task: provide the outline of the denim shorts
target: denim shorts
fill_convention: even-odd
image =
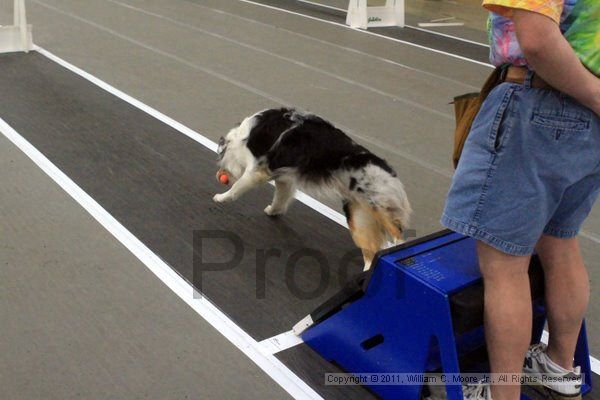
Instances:
[[[523,85],[505,82],[494,89],[484,103],[474,122],[451,185],[441,223],[448,228],[481,241],[505,253],[515,255],[528,255],[533,253],[536,243],[543,234],[564,238],[576,237],[583,222],[590,212],[600,190],[600,117],[570,97],[555,90],[530,88],[531,72]]]

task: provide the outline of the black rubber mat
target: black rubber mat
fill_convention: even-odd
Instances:
[[[28,55],[4,55],[0,57],[0,84],[3,90],[0,106],[1,116],[144,243],[189,281],[193,281],[193,249],[196,236],[197,258],[205,264],[229,262],[235,255],[235,242],[239,242],[237,266],[204,265],[196,261],[196,282],[202,276],[202,292],[256,339],[261,340],[287,330],[340,287],[339,278],[360,271],[360,264],[354,263],[340,273],[340,263],[346,253],[355,250],[346,229],[299,202],[295,203],[285,217],[271,219],[262,211],[269,204],[273,189],[269,184],[249,193],[234,204],[218,205],[212,201],[213,194],[226,189],[215,180],[216,158],[213,152],[161,122],[36,53]],[[259,261],[266,254],[274,254],[264,263]]]

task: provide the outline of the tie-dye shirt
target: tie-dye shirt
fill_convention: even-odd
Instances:
[[[519,66],[528,65],[518,43],[512,18],[514,9],[524,9],[545,15],[552,19],[560,25],[561,30],[585,66],[596,75],[600,76],[600,0],[484,0],[482,5],[490,11],[490,16],[488,20],[488,31],[490,46],[490,61],[497,66],[507,63]]]

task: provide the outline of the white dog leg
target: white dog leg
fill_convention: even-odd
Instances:
[[[239,179],[232,186],[230,190],[222,194],[216,194],[213,198],[214,202],[222,203],[237,200],[240,196],[253,188],[269,181],[270,177],[264,170],[254,169],[247,169]]]
[[[372,260],[370,258],[366,257],[364,257],[364,265],[363,272],[367,271],[371,268]]]
[[[271,205],[267,206],[264,211],[268,215],[273,216],[283,214],[286,212],[290,204],[294,197],[295,189],[292,184],[285,182],[280,181],[276,181],[275,184],[276,187],[274,197]]]

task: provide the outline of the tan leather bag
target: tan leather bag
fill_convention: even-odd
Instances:
[[[493,88],[502,82],[502,76],[503,68],[497,67],[487,79],[479,93],[468,93],[454,98],[453,102],[455,110],[456,127],[455,130],[453,156],[453,163],[455,168],[457,167],[464,145],[471,129],[472,124],[480,109],[483,103]]]

